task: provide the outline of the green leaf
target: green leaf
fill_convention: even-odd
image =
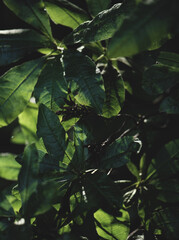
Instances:
[[[73,136],[74,142],[75,152],[73,156],[73,158],[70,165],[73,168],[71,169],[76,169],[77,172],[84,171],[85,167],[86,160],[87,160],[89,156],[88,151],[87,145],[89,144],[88,141],[88,132],[84,125],[82,124],[77,123],[73,128]]]
[[[179,54],[178,54],[171,52],[167,52],[161,51],[157,59],[157,61],[164,65],[169,66],[177,69],[176,70],[176,72],[178,67],[179,69]]]
[[[155,228],[161,229],[163,234],[164,235],[166,240],[170,240],[171,239],[176,240],[178,239],[179,231],[179,227],[178,229],[179,223],[179,210],[178,206],[168,206],[170,207],[161,208],[163,207],[158,208],[153,214],[152,221],[155,225]]]
[[[17,16],[27,23],[31,25],[38,30],[39,30],[47,36],[48,38],[53,39],[51,31],[50,23],[48,17],[47,13],[46,13],[44,4],[42,0],[37,0],[39,1],[33,0],[3,0],[3,1],[10,10],[14,12]]]
[[[63,69],[62,64],[59,58],[57,56],[56,58],[48,60],[48,61],[39,78],[37,85],[36,85],[34,94],[37,99],[38,102],[42,103],[46,106],[54,111],[58,111],[57,110],[64,105],[64,98],[66,98],[68,91],[66,80],[63,75]]]
[[[133,174],[134,177],[135,175],[136,179],[139,179],[139,171],[135,164],[131,161],[130,160],[127,164],[127,166],[128,170]]]
[[[37,178],[38,174],[38,168],[39,170],[38,163],[38,153],[34,144],[27,146],[24,151],[23,158],[23,162],[21,170],[19,175],[18,184],[19,182],[18,186],[21,197],[22,203],[22,212],[25,217],[27,217],[31,216],[32,212],[31,206],[32,207],[33,206],[31,202],[33,196],[37,190],[38,180]]]
[[[39,110],[38,122],[37,127],[37,135],[43,139],[44,143],[45,146],[49,154],[53,157],[58,159],[58,161],[62,161],[65,153],[70,160],[70,156],[66,153],[67,144],[65,140],[65,132],[56,114],[46,107],[45,105],[41,104]]]
[[[45,3],[46,9],[50,17],[54,22],[54,23],[64,25],[73,28],[73,29],[77,27],[82,23],[87,20],[88,20],[88,17],[84,10],[69,2],[64,0],[46,0]]]
[[[110,6],[111,0],[101,0],[97,1],[93,0],[86,0],[88,7],[89,10],[92,16],[95,16],[100,12],[106,9]]]
[[[151,95],[158,95],[163,93],[178,83],[179,73],[179,68],[171,67],[166,65],[160,64],[154,64],[148,69],[144,72],[143,78],[142,82],[144,90]]]
[[[138,4],[129,17],[124,20],[123,24],[119,27],[117,31],[111,40],[108,47],[108,56],[111,58],[127,56],[131,56],[140,52],[150,49],[154,49],[160,47],[165,40],[168,39],[170,33],[172,32],[173,28],[177,29],[176,23],[178,22],[178,15],[176,10],[178,6],[177,0],[172,1],[172,4],[166,0],[159,0],[157,1],[143,2]]]
[[[37,104],[31,103],[29,103],[26,108],[18,117],[20,126],[24,135],[25,139],[25,144],[30,144],[35,143],[37,149],[41,149],[42,151],[46,152],[45,148],[40,140],[36,135],[37,127],[38,108]]]
[[[164,112],[168,114],[179,114],[179,89],[175,89],[175,91],[171,93],[171,95],[165,98],[160,105],[160,109],[159,107],[160,112]]]
[[[2,76],[0,78],[0,127],[5,126],[12,122],[25,108],[32,94],[32,92],[37,81],[39,75],[42,69],[44,63],[44,59],[37,59],[22,64],[11,69]]]
[[[90,174],[86,175],[83,181],[84,187],[84,195],[88,204],[88,205],[91,209],[94,207],[103,208],[103,210],[108,211],[106,212],[111,211],[116,214],[115,210],[120,208],[122,204],[122,195],[120,191],[116,186],[112,180],[106,175],[101,173],[97,173],[93,174]]]
[[[131,3],[126,3],[121,6],[121,3],[116,4],[111,8],[107,10],[100,12],[92,21],[88,21],[82,24],[78,27],[64,39],[64,43],[67,45],[71,45],[75,43],[88,43],[100,41],[111,38],[116,31],[116,30],[122,23],[124,19],[126,11],[131,9],[131,6],[133,6],[133,2]],[[95,4],[97,4],[96,1]]]
[[[124,83],[122,78],[120,74],[109,64],[106,70],[106,72],[103,76],[104,80],[105,91],[106,97],[105,102],[103,108],[103,116],[107,118],[109,118],[117,115],[120,111],[125,98],[125,92]]]
[[[3,217],[13,217],[15,214],[13,209],[8,199],[6,194],[2,193],[0,195],[0,216]],[[0,231],[1,233],[1,229],[0,227]]]
[[[115,217],[107,213],[100,209],[96,212],[95,212],[94,216],[97,222],[96,224],[96,228],[97,232],[101,238],[111,240],[115,239],[118,240],[118,239],[122,240],[126,240],[129,234],[130,229],[129,226],[129,213],[128,215],[127,211],[121,210],[120,212],[122,213],[122,217]]]
[[[47,47],[52,47],[52,45],[46,38],[46,37],[40,34],[33,30],[27,29],[14,29],[12,30],[0,30],[0,66],[6,65],[19,60],[20,59],[40,48]]]
[[[177,176],[179,172],[179,140],[177,139],[172,141],[168,143],[163,147],[160,150],[154,159],[152,159],[147,172],[147,178],[150,184],[155,187],[156,190],[157,188],[157,198],[164,202],[178,202],[179,200],[179,196],[178,192],[179,192],[177,180]]]
[[[65,75],[66,79],[70,86],[72,92],[75,98],[80,104],[92,107],[94,107],[99,114],[102,110],[102,108],[104,100],[104,96],[103,79],[99,71],[99,69],[97,69],[95,64],[94,64],[90,58],[77,51],[65,51],[63,61],[64,61]]]
[[[116,168],[120,167],[124,165],[130,160],[130,156],[132,151],[136,151],[137,153],[137,145],[139,145],[135,142],[133,137],[131,136],[126,136],[116,140],[110,145],[106,148],[105,152],[100,156],[100,168],[108,169],[112,168]]]
[[[2,154],[4,153],[0,154],[0,177],[8,180],[17,180],[18,178],[19,170],[20,172],[20,167],[21,167],[19,163],[17,163],[15,159],[15,155],[9,153],[5,154],[6,153]]]

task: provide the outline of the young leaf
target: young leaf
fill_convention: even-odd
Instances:
[[[96,65],[94,64],[90,58],[77,51],[66,51],[65,50],[63,59],[66,79],[70,86],[72,92],[75,98],[80,104],[92,107],[94,107],[97,112],[101,113],[104,100],[104,96],[103,79],[98,69],[96,69]]]
[[[64,104],[64,98],[66,98],[68,91],[66,80],[63,75],[63,69],[62,64],[59,58],[57,56],[56,58],[48,60],[48,61],[40,76],[37,84],[35,88],[34,94],[38,101],[54,111],[58,111],[60,106],[61,108]]]
[[[39,1],[33,0],[3,0],[3,1],[11,11],[12,11],[20,18],[27,23],[31,25],[38,30],[39,30],[47,36],[48,38],[53,39],[51,31],[50,23],[48,17],[47,13],[46,13],[44,4],[42,0],[37,0]]]
[[[0,177],[8,180],[13,180],[13,181],[18,179],[18,175],[21,167],[19,163],[17,161],[16,163],[15,157],[14,155],[9,153],[10,154],[0,154]]]
[[[62,161],[64,156],[64,154],[68,155],[66,151],[67,145],[66,141],[65,140],[65,132],[56,114],[46,107],[45,105],[41,104],[39,108],[39,112],[37,128],[37,135],[43,139],[44,143],[45,146],[49,154],[53,157],[58,159],[58,161]],[[70,160],[70,156],[66,156],[69,158]]]
[[[24,151],[23,158],[23,162],[21,170],[19,176],[18,182],[19,182],[18,186],[21,197],[22,203],[22,213],[23,213],[25,217],[27,217],[31,216],[31,201],[33,197],[33,195],[37,190],[38,181],[37,177],[39,168],[38,159],[38,153],[36,149],[34,144],[27,146]]]
[[[6,65],[19,60],[28,54],[31,54],[36,50],[40,48],[47,47],[52,47],[52,43],[48,41],[46,37],[40,34],[33,30],[27,29],[14,29],[12,30],[0,30],[0,66]]]
[[[37,81],[38,77],[41,72],[44,63],[44,59],[37,59],[22,64],[11,69],[2,76],[0,78],[0,127],[5,126],[12,122],[25,108],[32,94],[32,92]]]
[[[167,39],[173,28],[177,29],[176,22],[178,22],[178,15],[176,10],[178,5],[176,0],[172,1],[172,4],[166,0],[160,0],[156,1],[151,1],[147,2],[139,3],[130,16],[130,17],[125,19],[122,25],[118,29],[118,30],[113,37],[110,42],[108,48],[108,55],[110,58],[121,57],[125,56],[125,57],[134,55],[145,50],[151,49],[155,49],[161,46],[164,40]]]
[[[96,228],[98,235],[104,239],[115,239],[126,240],[129,234],[129,213],[128,215],[127,211],[121,210],[122,214],[122,217],[115,217],[107,213],[100,209],[99,210],[95,212],[94,216],[96,220]]]
[[[105,91],[106,97],[105,102],[103,108],[103,116],[107,118],[109,118],[117,115],[120,111],[125,98],[125,92],[124,83],[122,78],[116,70],[109,64],[106,70],[106,72],[103,76],[104,80]]]
[[[95,16],[100,12],[106,9],[110,6],[111,0],[97,0],[99,1],[91,0],[86,0],[88,7],[89,10],[92,16]]]
[[[77,27],[83,22],[88,20],[88,17],[84,10],[69,2],[64,0],[46,0],[45,3],[46,9],[50,17],[54,22],[54,23],[64,25],[73,28],[73,29]]]
[[[111,38],[116,31],[116,30],[122,23],[124,19],[126,12],[131,10],[131,7],[134,5],[133,1],[129,3],[126,3],[121,6],[121,3],[116,4],[111,8],[107,10],[100,12],[92,21],[88,21],[82,24],[78,27],[64,39],[64,43],[67,45],[71,45],[75,43],[87,43],[100,41]]]

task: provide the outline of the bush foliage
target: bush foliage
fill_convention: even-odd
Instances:
[[[179,226],[179,192],[177,176],[179,172],[179,135],[177,130],[179,117],[179,57],[176,47],[179,29],[178,0],[128,0],[122,1],[100,0],[73,1],[59,0],[3,0],[3,5],[24,22],[25,27],[0,30],[0,64],[2,71],[0,78],[0,124],[1,130],[15,122],[11,143],[24,145],[24,151],[17,155],[11,152],[0,154],[0,239],[37,240],[74,240],[81,239],[96,240],[100,239],[131,240],[149,239],[178,240]]]

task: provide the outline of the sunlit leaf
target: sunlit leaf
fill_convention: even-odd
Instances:
[[[16,180],[18,179],[18,175],[21,167],[19,163],[17,163],[15,159],[15,155],[9,153],[5,154],[6,153],[2,154],[4,153],[0,154],[0,177],[8,180]]]
[[[44,59],[36,59],[38,60],[33,60],[22,64],[11,69],[2,76],[0,78],[0,94],[1,92],[0,99],[0,127],[5,126],[12,122],[25,108],[32,94],[32,92],[36,83],[38,79],[38,77],[42,69],[44,63]]]
[[[39,30],[45,34],[48,38],[52,39],[52,36],[50,24],[47,13],[46,13],[44,4],[42,0],[37,1],[35,0],[3,0],[3,1],[7,6],[10,10],[11,10],[20,18],[24,21],[31,25],[38,30]]]
[[[68,90],[66,81],[63,74],[63,69],[62,64],[59,58],[57,57],[58,58],[51,59],[48,61],[40,76],[37,84],[35,88],[35,98],[36,96],[38,102],[42,103],[46,106],[54,111],[58,111],[57,110],[64,105],[64,98],[66,98],[68,92],[66,91]]]
[[[177,1],[173,0],[172,4],[166,0],[161,0],[157,1],[148,1],[138,4],[130,16],[123,22],[122,26],[120,26],[111,40],[108,47],[108,54],[111,58],[127,56],[131,56],[145,50],[151,49],[155,49],[161,46],[165,40],[169,38],[170,34],[175,26],[176,22],[178,22],[178,18],[176,10],[177,6]]]
[[[45,3],[46,9],[51,19],[57,24],[65,25],[74,29],[75,28],[82,23],[87,20],[88,20],[88,17],[84,10],[83,10],[75,5],[67,1],[61,0],[46,0]]]

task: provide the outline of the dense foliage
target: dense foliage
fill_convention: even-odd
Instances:
[[[21,154],[7,153],[0,153],[0,240],[16,239],[21,240],[73,240],[84,239],[93,240],[104,239],[129,240],[133,239],[138,240],[148,239],[177,240],[179,233],[179,190],[177,176],[179,172],[179,134],[177,130],[179,118],[179,56],[176,46],[179,30],[178,0],[128,0],[122,1],[100,0],[73,1],[59,0],[3,0],[3,6],[25,22],[22,28],[17,27],[0,30],[0,64],[1,68],[0,85],[0,129],[6,133],[7,126],[13,126],[12,144],[20,144],[24,150]]]

